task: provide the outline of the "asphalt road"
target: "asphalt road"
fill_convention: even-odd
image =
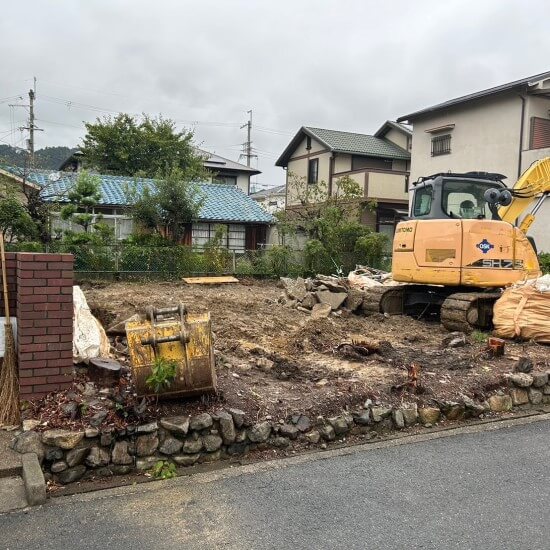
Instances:
[[[325,453],[267,464],[255,465],[138,486],[55,499],[42,507],[0,516],[0,548],[19,549],[198,549],[398,549],[550,549],[550,421],[544,421],[495,430],[495,425],[483,428],[482,433],[465,433],[436,439],[380,448],[354,449],[351,454]]]

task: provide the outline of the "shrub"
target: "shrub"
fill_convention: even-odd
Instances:
[[[544,274],[550,274],[550,253],[541,253],[539,256],[539,262],[541,270]]]

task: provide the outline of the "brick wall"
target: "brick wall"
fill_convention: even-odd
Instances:
[[[69,254],[9,253],[6,255],[8,287],[10,294],[10,314],[17,317],[17,351],[19,368],[21,399],[27,399],[41,397],[50,392],[68,387],[72,381],[72,347],[73,319],[72,287],[73,283],[73,256]],[[3,298],[0,302],[4,316]]]

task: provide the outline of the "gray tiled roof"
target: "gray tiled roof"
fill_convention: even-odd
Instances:
[[[199,220],[258,223],[272,223],[273,219],[271,215],[265,212],[254,200],[234,186],[199,182],[197,184],[204,198],[204,203],[198,216]],[[34,170],[27,176],[27,180],[40,186],[45,201],[52,202],[67,202],[67,193],[75,183],[77,174],[65,172],[54,172],[43,170]],[[126,191],[128,187],[135,184],[138,190],[144,186],[154,186],[154,180],[110,175],[98,175],[101,179],[101,198],[98,204],[113,206],[127,206]],[[21,168],[8,166],[0,166],[2,170],[20,177],[23,173]]]
[[[292,154],[303,138],[305,134],[315,139],[325,146],[329,150],[340,153],[352,154],[382,158],[410,160],[410,153],[387,139],[370,135],[310,127],[302,127],[276,162],[276,166],[286,166]]]
[[[284,184],[282,185],[265,189],[249,195],[254,199],[267,197],[275,195],[284,195],[286,192],[286,185]]]
[[[458,104],[481,98],[503,92],[515,89],[526,89],[531,85],[535,84],[539,81],[550,78],[550,72],[545,72],[501,85],[455,98],[420,110],[407,115],[402,116],[397,119],[398,122],[405,121],[409,121],[426,114],[448,108]]]
[[[250,173],[250,175],[260,174],[261,171],[243,164],[231,160],[210,152],[196,148],[197,152],[205,158],[204,163],[203,163],[205,167],[213,171],[220,171],[225,170],[245,172]]]

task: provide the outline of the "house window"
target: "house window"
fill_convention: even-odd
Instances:
[[[432,138],[432,143],[431,156],[437,156],[451,153],[451,134],[446,134],[444,135],[436,136]]]
[[[213,183],[231,185],[236,186],[237,182],[237,180],[236,176],[221,176],[219,175],[213,178]]]
[[[530,149],[538,149],[550,147],[550,119],[545,119],[538,117],[532,117],[531,122],[530,145]]]
[[[310,159],[308,162],[308,179],[307,177],[308,184],[316,184],[318,181],[318,169],[319,159],[317,158],[315,159]]]

